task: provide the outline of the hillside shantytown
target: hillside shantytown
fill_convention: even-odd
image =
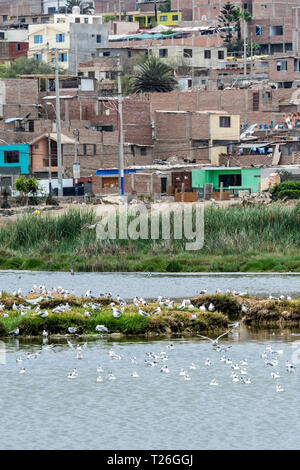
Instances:
[[[300,1],[294,0],[283,4],[276,0],[264,4],[255,0],[244,2],[209,2],[202,0],[133,1],[98,0],[86,2],[75,0],[25,0],[21,2],[0,0],[0,190],[13,197],[17,195],[15,183],[21,175],[37,177],[40,193],[69,197],[146,194],[155,200],[167,197],[182,201],[207,199],[222,200],[263,194],[279,181],[300,179],[300,88],[299,20]]]

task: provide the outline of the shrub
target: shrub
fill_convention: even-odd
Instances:
[[[284,182],[275,184],[273,188],[272,187],[270,191],[271,199],[274,200],[282,199],[286,197],[290,199],[296,199],[300,197],[300,181],[286,181]]]
[[[292,199],[300,199],[300,189],[298,190],[293,190],[285,189],[287,190],[283,190],[278,193],[278,199],[285,199],[283,198]]]

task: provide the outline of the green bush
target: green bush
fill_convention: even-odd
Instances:
[[[283,190],[278,193],[278,199],[285,199],[283,198],[292,199],[300,199],[300,189],[298,190],[293,190],[285,189],[287,190]]]
[[[275,184],[273,188],[270,191],[271,199],[274,200],[282,199],[287,197],[290,199],[298,199],[300,196],[300,181],[286,181],[284,182]]]

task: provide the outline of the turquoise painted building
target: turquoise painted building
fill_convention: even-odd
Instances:
[[[259,186],[261,175],[261,170],[257,168],[222,167],[209,167],[211,168],[198,169],[192,170],[192,187],[196,189],[203,189],[204,184],[213,184],[213,190],[216,191],[220,190],[220,185],[222,181],[224,190],[233,190],[250,189],[251,193],[257,193],[259,190]]]
[[[25,144],[13,144],[11,145],[0,145],[0,174],[29,174],[29,145]]]

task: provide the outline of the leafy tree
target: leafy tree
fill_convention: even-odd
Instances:
[[[166,0],[164,4],[159,6],[159,11],[162,12],[170,12],[171,10],[171,0]]]
[[[53,68],[49,65],[41,61],[39,61],[33,58],[20,57],[13,62],[8,66],[3,68],[2,66],[0,69],[0,77],[7,78],[15,78],[20,75],[27,74],[47,74],[53,72]]]
[[[72,10],[74,6],[76,6],[80,7],[80,13],[83,14],[89,14],[93,12],[95,10],[89,6],[84,2],[80,0],[67,0],[66,5],[66,12],[68,13],[72,13]]]
[[[126,96],[132,93],[132,85],[131,81],[132,79],[132,75],[128,73],[121,75],[121,79],[122,93],[125,97]]]
[[[23,174],[16,179],[15,186],[16,190],[20,192],[22,194],[23,200],[25,200],[27,205],[28,203],[28,197],[30,194],[34,196],[35,196],[37,192],[39,187],[37,178],[31,177],[26,178]]]
[[[106,14],[108,15],[104,15],[103,19],[105,23],[106,22],[113,21],[117,19],[117,16],[114,14],[110,14],[112,15]]]
[[[137,71],[133,78],[132,83],[132,91],[136,93],[153,92],[169,92],[173,90],[177,85],[177,81],[173,75],[173,69],[168,65],[164,63],[155,56],[151,55],[145,62],[137,67]]]

